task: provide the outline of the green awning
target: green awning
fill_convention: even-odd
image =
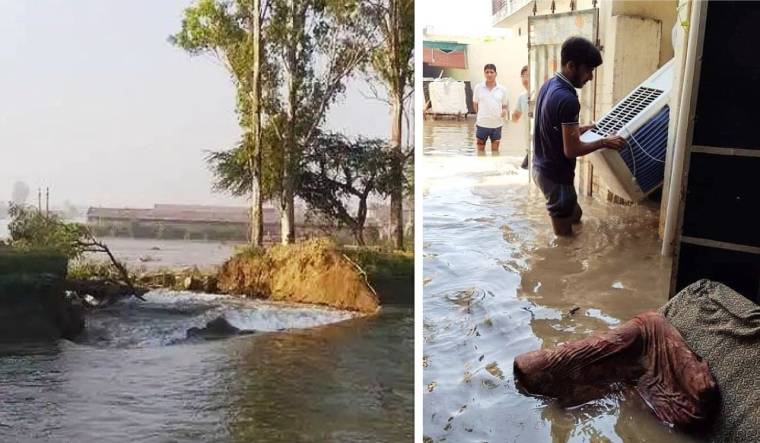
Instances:
[[[423,41],[423,48],[439,49],[447,52],[458,51],[466,51],[467,46],[468,45],[454,42],[436,41]]]

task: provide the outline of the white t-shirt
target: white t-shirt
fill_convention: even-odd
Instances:
[[[518,97],[515,112],[519,112],[522,114],[516,123],[518,126],[518,131],[522,136],[522,140],[525,149],[530,149],[529,114],[529,107],[528,98],[529,100],[528,92],[526,91]]]
[[[490,91],[484,83],[479,83],[473,91],[473,102],[478,102],[478,109],[476,121],[476,125],[485,128],[497,128],[503,126],[503,120],[501,116],[502,106],[508,107],[509,103],[507,89],[497,83]]]

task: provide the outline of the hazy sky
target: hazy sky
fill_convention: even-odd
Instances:
[[[465,2],[460,0],[418,0],[418,11],[423,11],[422,16],[423,26],[434,29],[436,34],[443,34],[461,36],[478,36],[504,34],[510,32],[504,29],[492,29],[491,0],[469,0]]]
[[[36,187],[51,187],[51,205],[59,206],[65,199],[81,205],[148,206],[157,203],[235,204],[244,202],[211,191],[211,176],[203,160],[204,150],[231,147],[240,135],[235,114],[234,88],[225,70],[207,57],[192,57],[167,42],[167,37],[179,29],[182,12],[191,0],[141,0],[119,1],[85,0],[0,0],[0,201],[9,201],[13,183],[18,179],[28,183],[36,200]],[[331,110],[327,126],[353,134],[387,138],[389,123],[387,105],[364,98],[360,91],[369,91],[362,80],[352,82],[345,99]]]

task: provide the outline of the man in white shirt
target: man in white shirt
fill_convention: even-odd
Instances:
[[[525,89],[525,92],[519,96],[517,103],[516,109],[512,114],[511,122],[518,123],[519,129],[526,152],[525,157],[521,166],[524,170],[528,168],[528,153],[530,149],[529,113],[529,96],[528,92],[529,82],[529,76],[528,67],[526,64],[520,71],[522,85]]]
[[[500,85],[496,81],[496,68],[494,64],[486,64],[484,68],[484,75],[486,82],[477,84],[473,92],[473,105],[477,115],[476,122],[476,142],[478,151],[483,152],[485,149],[486,140],[490,139],[491,143],[491,148],[493,152],[498,152],[504,118],[508,115],[509,109],[508,94],[506,88]]]

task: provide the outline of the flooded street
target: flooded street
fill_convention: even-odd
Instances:
[[[580,198],[585,217],[571,240],[554,237],[541,193],[535,186],[528,186],[528,172],[519,168],[524,152],[511,148],[506,136],[499,156],[475,154],[473,121],[430,121],[425,122],[422,178],[424,218],[424,403],[424,435],[431,441],[481,442],[652,441],[689,441],[656,421],[634,391],[616,389],[604,398],[566,411],[547,399],[526,396],[516,390],[512,373],[513,358],[518,354],[605,331],[643,311],[657,308],[666,302],[670,260],[660,258],[657,234],[658,213],[647,207],[612,206],[590,199]]]

